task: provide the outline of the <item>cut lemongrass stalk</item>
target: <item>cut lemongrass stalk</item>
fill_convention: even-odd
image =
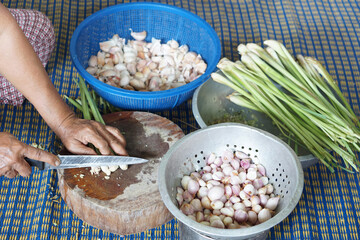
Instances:
[[[86,98],[89,104],[90,108],[92,111],[94,117],[96,121],[101,122],[99,123],[105,124],[105,123],[100,113],[99,112],[97,107],[90,94],[90,93],[87,88],[84,79],[81,77],[79,77],[79,84],[85,95],[84,99]]]
[[[80,89],[80,94],[83,110],[83,115],[84,119],[91,120],[91,115],[89,109],[88,102],[87,104],[84,88],[84,86],[83,86],[81,81],[77,81],[78,85]],[[85,87],[86,89],[86,86]]]

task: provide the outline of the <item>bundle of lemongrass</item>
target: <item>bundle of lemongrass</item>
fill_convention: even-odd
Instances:
[[[333,172],[335,167],[351,171],[351,167],[358,172],[359,162],[356,157],[355,152],[360,150],[358,145],[360,137],[359,122],[355,114],[333,79],[320,62],[313,58],[297,55],[297,62],[282,44],[274,40],[268,40],[263,43],[267,46],[265,49],[256,44],[239,45],[238,49],[242,60],[233,62],[225,58],[219,62],[218,67],[223,74],[213,73],[212,78],[216,81],[232,88],[236,91],[228,97],[229,100],[241,106],[265,113],[271,118],[281,131],[291,133],[316,157]],[[329,150],[339,155],[343,160],[345,167],[340,162]]]
[[[83,117],[88,120],[93,119],[104,124],[104,122],[100,113],[106,114],[113,112],[121,111],[121,109],[115,107],[101,97],[96,94],[94,90],[89,91],[83,78],[79,76],[79,82],[75,78],[74,80],[79,88],[80,97],[76,98],[71,98],[65,95],[64,96],[65,99],[83,113]]]

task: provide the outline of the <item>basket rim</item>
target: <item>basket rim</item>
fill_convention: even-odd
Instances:
[[[251,235],[255,235],[268,230],[283,221],[294,209],[300,200],[304,186],[304,173],[300,162],[293,149],[288,146],[284,141],[272,134],[261,129],[239,123],[222,123],[205,127],[207,128],[200,129],[188,134],[176,142],[171,147],[163,157],[159,167],[158,174],[159,190],[164,203],[169,210],[174,216],[176,218],[184,224],[198,232],[213,237],[229,237],[230,239],[233,237],[250,237]],[[209,129],[228,127],[233,127],[235,126],[250,129],[268,137],[274,138],[282,144],[292,155],[296,160],[296,164],[298,172],[298,178],[295,187],[296,189],[288,205],[271,218],[265,222],[248,228],[236,229],[220,229],[204,225],[192,220],[183,214],[180,210],[172,201],[166,187],[165,171],[168,157],[183,142],[192,136],[200,133]]]
[[[197,15],[185,9],[174,6],[161,3],[145,2],[138,2],[134,3],[129,3],[119,4],[102,9],[85,18],[76,28],[71,38],[70,45],[70,56],[78,72],[92,87],[101,89],[109,94],[121,94],[122,97],[127,97],[143,99],[166,98],[189,92],[195,89],[207,80],[209,75],[216,69],[216,63],[212,70],[207,68],[204,74],[203,74],[193,81],[182,86],[167,90],[148,92],[133,91],[115,87],[100,81],[86,71],[78,59],[76,52],[76,43],[83,28],[97,18],[113,12],[147,8],[147,9],[162,10],[173,13],[192,20],[197,24],[207,29],[207,31],[214,43],[216,50],[216,54],[214,57],[214,62],[219,62],[221,55],[221,47],[220,40],[217,34],[210,24]]]

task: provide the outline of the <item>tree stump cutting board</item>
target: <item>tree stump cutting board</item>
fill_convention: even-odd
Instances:
[[[123,134],[127,142],[126,148],[130,156],[146,158],[150,161],[144,164],[130,165],[127,170],[123,170],[119,169],[111,174],[109,179],[106,179],[105,173],[101,172],[97,175],[92,175],[89,168],[83,168],[58,170],[59,186],[62,197],[73,212],[81,219],[91,225],[106,231],[123,235],[141,232],[161,225],[167,222],[173,218],[163,203],[158,188],[158,167],[162,157],[167,151],[171,145],[185,135],[178,126],[169,120],[154,114],[145,112],[120,112],[105,115],[104,119],[107,124],[118,128]]]

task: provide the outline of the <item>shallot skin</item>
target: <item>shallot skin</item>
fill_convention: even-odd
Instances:
[[[228,149],[221,154],[211,153],[205,160],[207,165],[198,172],[193,172],[189,175],[185,175],[181,180],[181,187],[177,187],[177,193],[176,198],[181,211],[192,219],[204,225],[211,226],[216,228],[233,229],[248,227],[263,223],[271,218],[275,213],[281,198],[274,193],[274,188],[266,174],[266,170],[264,166],[260,164],[260,159],[257,157],[255,162],[244,152]]]

